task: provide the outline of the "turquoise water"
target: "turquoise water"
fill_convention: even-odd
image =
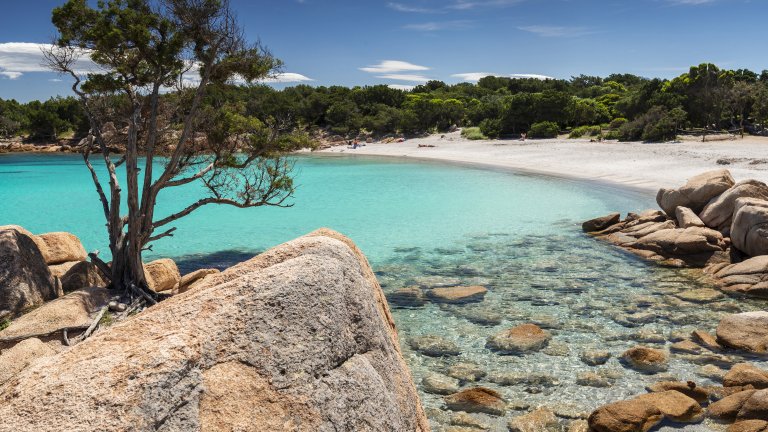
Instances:
[[[497,232],[520,236],[551,231],[551,223],[565,219],[576,221],[614,209],[628,210],[639,206],[636,197],[582,185],[543,178],[441,165],[349,157],[298,157],[296,167],[298,188],[290,208],[268,208],[238,209],[222,206],[203,208],[175,224],[178,228],[174,238],[156,241],[151,256],[203,255],[227,250],[251,253],[276,245],[323,226],[338,230],[353,238],[374,263],[386,259],[398,247],[435,247],[450,244],[470,235]],[[68,231],[78,235],[88,250],[98,249],[108,254],[103,216],[89,173],[78,155],[35,155],[0,155],[0,224],[21,224],[33,232]],[[189,185],[161,195],[157,216],[169,214],[196,200],[203,192],[200,187]]]
[[[168,256],[177,259],[185,271],[206,266],[225,267],[265,249],[323,226],[343,232],[354,240],[368,256],[386,294],[414,284],[425,290],[436,285],[481,284],[490,290],[482,303],[454,306],[427,303],[421,307],[393,309],[404,353],[436,431],[451,422],[451,412],[444,409],[441,396],[425,392],[421,380],[431,374],[448,374],[457,363],[468,363],[488,374],[476,382],[461,382],[462,386],[484,385],[500,391],[511,404],[506,417],[475,416],[494,430],[506,430],[506,421],[527,406],[545,405],[555,408],[563,423],[598,406],[641,393],[646,385],[662,378],[692,380],[704,385],[718,382],[700,368],[707,363],[726,367],[742,359],[731,355],[715,357],[672,355],[669,371],[658,375],[645,375],[622,366],[616,359],[624,350],[639,343],[662,348],[677,339],[675,333],[688,333],[695,328],[712,331],[723,314],[761,308],[760,302],[726,298],[704,305],[681,300],[677,295],[694,287],[706,287],[697,274],[655,267],[580,233],[580,221],[612,211],[638,210],[654,206],[650,196],[587,183],[438,164],[356,157],[302,156],[296,159],[298,189],[291,208],[262,208],[242,210],[226,207],[208,207],[179,222],[176,237],[157,242],[151,257]],[[0,224],[20,224],[34,232],[69,231],[78,235],[89,250],[107,251],[100,207],[88,174],[79,157],[62,155],[0,155]],[[554,334],[548,350],[522,356],[500,356],[484,347],[487,336],[523,322],[535,322]],[[460,356],[430,358],[410,348],[412,338],[425,335],[437,335],[458,346]],[[158,215],[177,210],[200,196],[201,189],[187,186],[164,196]],[[613,356],[604,366],[590,367],[579,359],[582,352],[596,349],[609,351]],[[578,383],[579,373],[598,372],[610,385],[599,389]],[[512,372],[524,375],[513,383],[500,383],[493,375]],[[697,425],[675,430],[700,431],[719,430],[715,425]]]

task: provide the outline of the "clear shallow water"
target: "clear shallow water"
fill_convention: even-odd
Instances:
[[[483,378],[476,384],[493,387],[515,404],[559,408],[561,415],[592,411],[596,406],[640,393],[646,385],[659,379],[659,375],[644,375],[621,366],[616,359],[625,349],[642,342],[659,348],[669,343],[670,331],[700,329],[712,331],[724,313],[760,308],[757,302],[727,299],[706,306],[685,302],[674,296],[699,284],[684,272],[656,268],[581,234],[580,221],[616,210],[625,212],[654,206],[650,197],[584,183],[445,165],[378,159],[307,156],[296,159],[298,188],[292,208],[237,209],[225,207],[208,207],[179,222],[176,237],[156,243],[153,255],[175,257],[184,270],[210,266],[226,267],[251,255],[325,225],[349,235],[367,254],[387,294],[404,286],[421,285],[425,288],[441,282],[485,285],[490,291],[482,303],[459,306],[426,305],[415,309],[393,309],[405,355],[421,391],[421,379],[429,373],[444,373],[457,362],[474,363],[486,372],[517,372],[543,376],[538,381],[504,386]],[[60,155],[0,155],[0,224],[20,224],[34,232],[69,231],[78,235],[89,250],[107,251],[100,207],[88,174],[79,157]],[[525,322],[537,322],[555,335],[548,351],[522,356],[502,356],[485,349],[486,338],[502,329]],[[458,357],[430,358],[411,350],[409,340],[419,335],[439,335],[457,344],[461,352]],[[673,355],[669,372],[660,375],[712,384],[697,373],[702,360]],[[186,186],[164,196],[159,216],[179,209],[199,196],[201,189]],[[441,397],[422,392],[421,396],[436,429],[450,421],[451,412],[441,410]],[[601,371],[614,377],[608,389],[577,385],[576,375],[588,371]],[[613,358],[603,367],[590,367],[578,360],[583,351],[595,348],[612,352]],[[504,419],[478,415],[496,430],[506,430],[505,421],[519,412],[510,411]],[[491,324],[478,324],[492,314],[499,320]],[[706,426],[692,426],[684,430],[714,430]],[[639,320],[635,313],[648,313]]]

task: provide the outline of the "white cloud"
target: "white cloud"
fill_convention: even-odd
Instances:
[[[42,53],[44,49],[49,49],[52,45],[46,44],[19,42],[7,42],[5,43],[0,43],[0,75],[15,79],[21,76],[25,73],[42,72],[51,72],[47,67]],[[75,69],[79,72],[86,72],[96,69],[96,65],[86,56],[82,56],[75,64]]]
[[[588,28],[582,27],[549,26],[543,25],[532,25],[530,26],[524,26],[518,27],[518,29],[524,31],[538,35],[542,37],[577,37],[595,33]]]
[[[261,82],[268,83],[286,83],[309,82],[313,81],[315,80],[304,75],[297,73],[285,72],[287,73],[279,73],[274,76],[261,80]]]
[[[386,5],[392,9],[400,12],[415,13],[440,13],[440,11],[438,10],[409,5],[401,3],[391,2]]]
[[[378,64],[360,68],[361,71],[372,73],[388,73],[408,71],[420,71],[429,70],[429,67],[418,65],[403,61],[393,60],[384,60]]]
[[[0,71],[0,75],[1,75],[9,79],[14,80],[24,75],[20,72],[6,71]]]
[[[457,0],[452,4],[446,7],[450,9],[461,10],[467,10],[484,7],[506,7],[514,5],[521,2],[523,0],[480,0],[476,1],[470,0]]]
[[[488,76],[500,76],[500,74],[480,72],[471,72],[469,73],[461,73],[450,75],[453,77],[462,79],[463,81],[472,82],[477,82],[482,78]]]
[[[421,75],[409,74],[388,74],[384,75],[380,75],[375,77],[377,78],[404,81],[422,83],[429,81],[429,78]]]
[[[413,90],[416,87],[412,85],[396,84],[388,84],[388,87],[394,89],[400,90],[407,91]]]
[[[471,21],[463,20],[453,20],[455,21],[432,22],[409,24],[402,27],[407,30],[426,31],[432,31],[456,29],[463,29],[471,27]]]

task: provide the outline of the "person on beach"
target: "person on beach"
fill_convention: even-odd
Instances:
[[[523,132],[524,133],[521,133],[520,137],[520,141],[525,141],[527,137],[527,133]]]

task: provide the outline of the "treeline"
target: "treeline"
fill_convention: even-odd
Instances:
[[[454,126],[478,128],[475,137],[517,136],[525,132],[531,137],[550,137],[567,130],[574,137],[598,134],[606,138],[656,141],[672,139],[679,128],[699,128],[714,131],[740,129],[755,133],[761,131],[768,120],[768,70],[760,74],[747,70],[723,70],[712,64],[701,64],[673,80],[650,79],[628,74],[614,74],[604,77],[580,75],[569,80],[549,80],[485,77],[476,84],[466,83],[451,85],[434,80],[407,92],[382,85],[350,88],[338,86],[314,87],[303,85],[276,90],[268,86],[227,86],[209,90],[206,101],[209,108],[243,117],[281,123],[283,127],[312,131],[321,128],[335,134],[352,137],[362,133],[381,135],[400,133],[407,135],[446,131]],[[9,136],[23,134],[39,138],[53,138],[65,133],[81,135],[87,132],[87,122],[74,98],[54,98],[44,102],[31,102],[27,104],[0,100],[0,135]]]

